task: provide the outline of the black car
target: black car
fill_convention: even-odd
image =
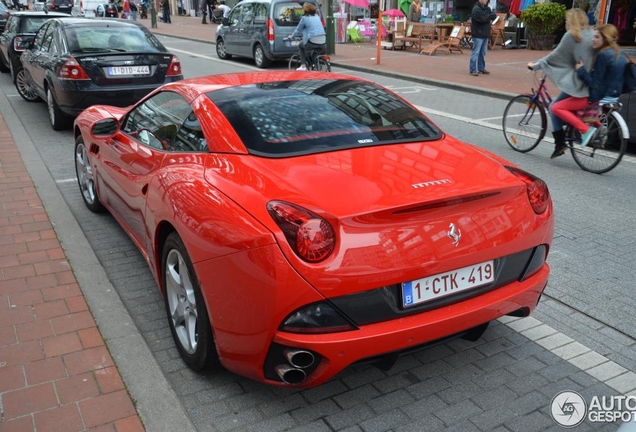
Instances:
[[[44,8],[49,11],[61,12],[71,14],[73,6],[73,0],[46,0]]]
[[[91,105],[104,104],[123,107],[133,104],[153,90],[166,83],[182,80],[181,65],[178,58],[170,53],[153,34],[142,25],[132,21],[67,17],[49,19],[38,31],[34,39],[21,57],[22,68],[16,77],[16,88],[23,99],[33,102],[42,99],[47,102],[51,125],[54,130],[60,130],[68,126],[72,118]]]
[[[96,7],[95,12],[95,17],[103,17],[118,18],[119,14],[118,10],[115,4],[111,3],[106,3],[104,4],[100,4]]]
[[[20,57],[25,48],[24,45],[33,40],[37,31],[45,21],[52,18],[68,16],[65,14],[52,12],[48,13],[33,11],[27,11],[19,12],[15,11],[10,13],[5,30],[0,36],[0,72],[11,72],[11,78],[15,83],[15,77],[17,70],[21,68]]]

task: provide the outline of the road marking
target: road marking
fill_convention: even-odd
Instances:
[[[170,51],[187,55],[194,57],[210,60],[217,62],[222,63],[226,62],[226,60],[222,60],[217,57],[214,57],[183,50],[167,46],[166,48]],[[231,63],[233,65],[247,69],[252,70],[259,71],[263,70],[253,66],[245,65],[238,63]]]

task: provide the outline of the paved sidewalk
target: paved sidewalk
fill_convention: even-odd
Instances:
[[[0,426],[0,432],[59,431],[81,431],[93,428],[100,431],[136,432],[144,429],[115,364],[98,329],[34,184],[3,118],[0,116]]]

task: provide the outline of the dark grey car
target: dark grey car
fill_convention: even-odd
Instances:
[[[302,6],[305,1],[295,0],[243,0],[232,9],[228,18],[223,20],[222,24],[217,28],[216,39],[216,49],[218,57],[222,59],[229,59],[233,56],[252,58],[258,68],[267,68],[272,61],[286,59],[297,53],[297,43],[293,44],[283,39],[294,31],[303,14]],[[320,15],[320,8],[316,0],[306,0],[316,5]]]

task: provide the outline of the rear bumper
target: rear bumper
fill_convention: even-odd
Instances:
[[[163,83],[132,87],[119,87],[115,86],[102,88],[100,87],[91,87],[84,89],[78,89],[75,84],[70,83],[56,84],[55,93],[56,100],[61,110],[65,113],[72,116],[76,116],[85,109],[93,105],[110,105],[120,107],[125,107],[134,104],[151,92],[165,83],[182,80],[182,76],[168,77]]]
[[[317,354],[321,360],[317,367],[299,387],[313,387],[326,381],[353,363],[391,353],[409,350],[460,333],[508,314],[517,313],[528,315],[535,308],[548,281],[549,267],[546,262],[541,270],[524,282],[515,282],[486,294],[456,304],[400,319],[363,326],[354,331],[330,334],[306,335],[277,332],[273,341],[281,346],[304,349]],[[259,379],[274,385],[284,385],[282,382],[267,380],[259,370]]]

